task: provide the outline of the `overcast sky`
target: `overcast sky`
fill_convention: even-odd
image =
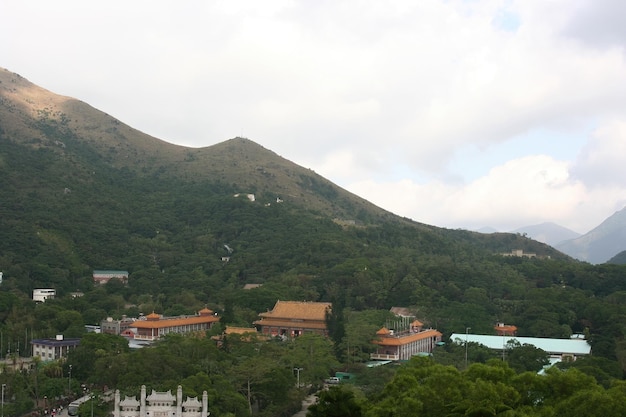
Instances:
[[[168,142],[195,147],[209,146],[242,135],[396,214],[441,227],[477,229],[488,225],[501,231],[551,221],[583,234],[626,205],[626,0],[459,0],[356,1],[346,0],[280,1],[43,0],[2,0],[0,7],[0,65],[53,92],[78,98],[138,129]]]

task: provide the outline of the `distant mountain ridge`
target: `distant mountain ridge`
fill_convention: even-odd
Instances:
[[[622,251],[610,259],[607,263],[622,265],[626,264],[626,251]]]
[[[564,241],[574,239],[580,236],[580,234],[569,229],[552,222],[547,222],[539,224],[521,227],[512,231],[512,233],[516,233],[525,234],[532,239],[554,246]]]
[[[626,249],[626,207],[611,215],[599,225],[587,233],[577,238],[556,244],[555,248],[568,255],[580,260],[586,261],[595,264],[605,263]]]
[[[595,228],[583,235],[552,222],[547,222],[535,225],[521,227],[509,232],[522,235],[551,246],[565,254],[581,261],[597,264],[608,262],[615,263],[623,263],[624,256],[622,252],[626,251],[626,207],[612,215]],[[485,227],[479,230],[480,233],[494,233],[496,229]]]

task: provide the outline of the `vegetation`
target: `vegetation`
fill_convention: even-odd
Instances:
[[[2,372],[0,382],[6,385],[6,415],[18,415],[74,392],[78,396],[82,384],[120,388],[125,394],[137,395],[142,384],[165,391],[182,384],[186,396],[208,391],[212,416],[287,416],[300,408],[300,399],[338,369],[357,374],[355,382],[324,392],[311,415],[328,415],[336,402],[346,405],[343,415],[547,415],[607,413],[623,415],[624,372],[626,368],[626,266],[616,264],[592,265],[576,262],[537,242],[512,234],[485,235],[459,230],[446,230],[395,217],[354,197],[310,171],[298,167],[245,139],[232,140],[213,149],[194,150],[158,144],[99,114],[92,114],[97,127],[77,122],[90,119],[83,114],[41,109],[31,118],[5,95],[0,102],[0,268],[5,276],[0,288],[0,351],[10,356],[5,368],[29,354],[30,339],[61,335],[84,338],[65,363],[37,363],[32,372]],[[219,349],[209,333],[206,338],[168,337],[152,348],[130,351],[122,338],[84,333],[84,324],[97,324],[106,317],[137,316],[155,311],[168,315],[191,314],[206,306],[220,313],[221,325],[249,325],[278,300],[332,301],[334,308],[329,318],[330,340],[308,335],[287,343],[228,337]],[[372,350],[371,336],[386,323],[391,306],[414,307],[420,320],[448,335],[471,326],[473,333],[492,333],[495,321],[516,324],[520,336],[568,337],[573,333],[584,334],[592,345],[593,356],[550,371],[544,378],[535,374],[545,362],[545,354],[529,346],[511,346],[504,362],[480,346],[467,345],[469,367],[464,360],[465,346],[449,345],[437,349],[431,359],[414,360],[405,365],[369,369],[363,365]],[[130,271],[128,286],[114,280],[103,286],[93,286],[93,269],[122,269]],[[30,299],[34,288],[55,288],[58,298],[37,305]],[[499,256],[516,248],[541,255],[532,259]],[[242,290],[245,283],[264,284],[256,289]],[[253,192],[256,201],[235,194]],[[19,115],[23,130],[14,127]]]
[[[494,416],[498,415],[525,416],[545,416],[564,415],[587,416],[624,416],[626,394],[624,381],[615,381],[608,389],[599,385],[594,378],[574,369],[564,372],[552,367],[545,375],[539,375],[535,372],[516,373],[502,361],[492,360],[485,364],[473,364],[464,372],[452,367],[438,364],[429,359],[415,358],[408,364],[400,368],[393,379],[378,396],[369,402],[364,402],[361,406],[368,417],[389,416]]]

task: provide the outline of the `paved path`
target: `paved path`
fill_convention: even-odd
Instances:
[[[301,411],[300,411],[293,416],[294,417],[306,417],[306,414],[309,406],[315,403],[317,399],[317,395],[315,394],[311,394],[304,399],[302,403],[302,407]]]

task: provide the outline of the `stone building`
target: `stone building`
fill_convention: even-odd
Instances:
[[[208,408],[208,392],[204,390],[201,401],[196,397],[188,397],[183,401],[182,387],[178,385],[176,395],[171,394],[171,390],[166,392],[158,392],[153,389],[151,394],[147,395],[146,386],[142,385],[139,400],[134,397],[125,396],[122,400],[118,389],[115,392],[113,417],[206,417],[210,415]]]
[[[41,361],[52,361],[67,357],[68,352],[78,346],[81,340],[77,338],[66,338],[62,335],[58,335],[54,338],[42,339],[35,339],[31,340],[32,350],[32,357],[39,357]]]

